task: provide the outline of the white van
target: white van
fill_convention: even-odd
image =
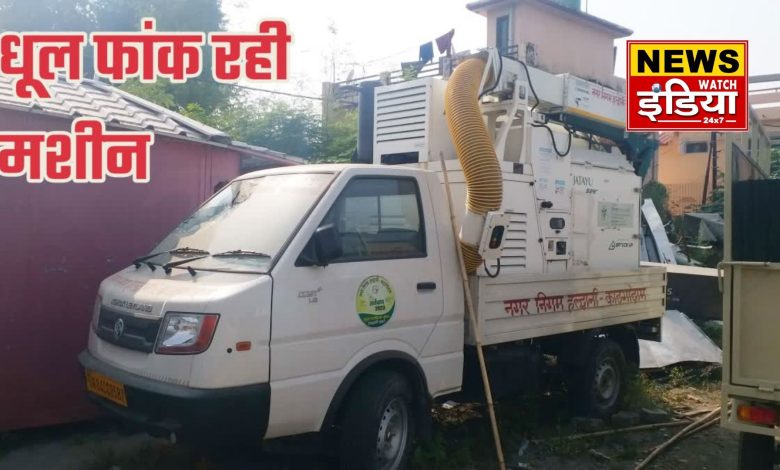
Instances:
[[[464,357],[464,306],[446,200],[435,172],[389,166],[347,165],[313,165],[263,171],[246,175],[230,183],[181,224],[148,255],[100,283],[87,348],[78,358],[86,370],[87,388],[98,403],[121,416],[166,432],[245,432],[268,438],[322,431],[340,425],[351,468],[371,468],[368,463],[378,451],[382,462],[394,462],[405,457],[416,432],[428,427],[431,398],[461,389]],[[610,342],[608,368],[624,368],[625,355]],[[651,318],[661,305],[657,300],[641,304],[640,318]],[[602,398],[614,405],[617,398],[615,389]],[[658,273],[653,274],[655,285],[662,281]],[[505,317],[519,321],[534,317]]]

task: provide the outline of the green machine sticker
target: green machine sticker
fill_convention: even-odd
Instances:
[[[366,278],[361,283],[358,289],[356,297],[356,310],[362,322],[369,327],[379,327],[388,322],[394,313],[395,303],[395,297],[393,289],[388,280],[381,276],[375,275]]]

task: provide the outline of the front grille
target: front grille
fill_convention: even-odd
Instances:
[[[97,331],[98,336],[108,342],[124,347],[145,352],[152,352],[160,326],[161,319],[147,319],[136,317],[131,314],[123,313],[102,307],[100,313]],[[120,318],[122,322],[121,334],[117,336],[115,329]]]

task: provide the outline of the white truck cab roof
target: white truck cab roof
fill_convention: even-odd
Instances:
[[[344,164],[336,163],[334,164],[309,164],[274,168],[255,171],[240,176],[235,180],[241,180],[250,179],[261,176],[281,174],[315,173],[320,172],[328,172],[339,173],[345,171],[355,170],[356,173],[376,173],[380,172],[397,174],[406,172],[411,173],[427,172],[429,171],[417,168],[397,166],[385,165],[353,164]]]

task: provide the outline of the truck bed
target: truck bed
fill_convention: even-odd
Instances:
[[[665,311],[666,289],[666,273],[664,267],[641,267],[631,271],[595,271],[546,274],[503,274],[496,278],[473,276],[470,281],[484,345],[495,344],[657,318],[661,317]],[[474,335],[467,329],[466,344],[475,345]]]

